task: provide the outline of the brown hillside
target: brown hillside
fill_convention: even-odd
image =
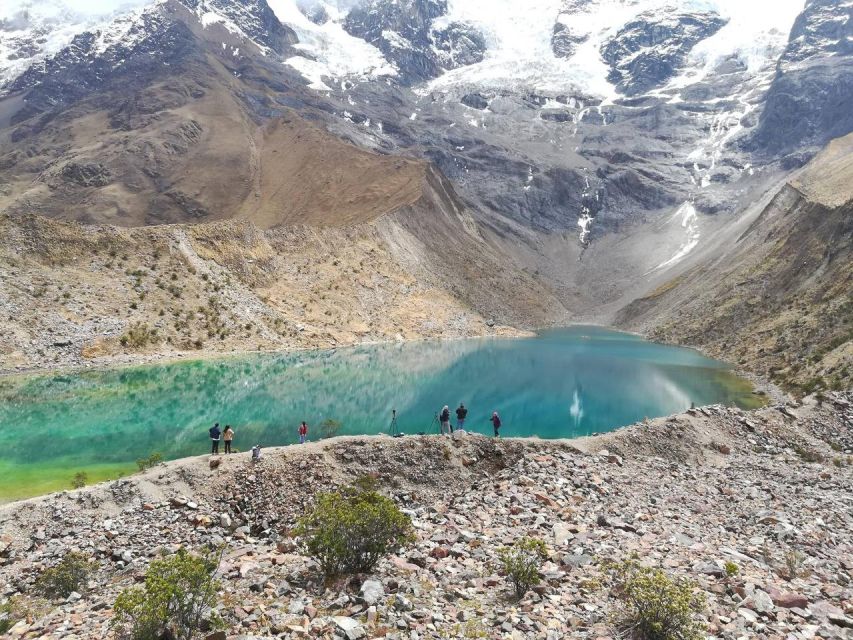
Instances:
[[[383,214],[414,203],[421,196],[426,164],[422,161],[380,155],[359,149],[335,137],[295,115],[288,115],[258,129],[254,140],[253,175],[254,190],[241,206],[241,213],[261,228],[270,228],[282,225],[305,224],[316,226],[344,226],[372,220]]]
[[[619,323],[626,327],[648,330],[654,339],[696,345],[793,388],[808,391],[824,388],[850,388],[853,383],[853,196],[853,159],[848,151],[853,145],[853,135],[834,141],[777,194],[734,245],[715,260],[700,265],[648,296],[634,301],[620,313]]]

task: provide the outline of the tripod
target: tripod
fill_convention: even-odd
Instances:
[[[428,431],[431,431],[433,425],[438,423],[438,413],[435,413],[432,421],[430,424]],[[440,430],[440,426],[439,424],[439,428]]]
[[[392,437],[396,436],[398,434],[397,415],[396,409],[392,409],[392,419],[389,428],[389,432]]]

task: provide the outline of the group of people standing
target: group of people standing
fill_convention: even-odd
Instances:
[[[226,425],[223,431],[220,428],[219,423],[215,423],[213,427],[209,431],[209,433],[212,445],[211,454],[219,454],[219,445],[220,439],[224,441],[224,453],[228,454],[232,453],[232,444],[234,437],[234,432],[231,425]]]
[[[219,455],[219,442],[224,441],[224,454],[232,454],[232,445],[235,433],[231,425],[227,425],[222,430],[218,422],[208,431],[211,442],[211,455]],[[451,424],[451,416],[449,407],[445,405],[438,416],[441,434],[448,435],[454,433],[454,428]],[[456,417],[455,431],[464,432],[465,423],[469,410],[461,403],[455,411]],[[300,444],[305,444],[309,429],[306,421],[301,421],[297,431]],[[501,419],[495,410],[490,419],[493,426],[495,437],[499,437],[499,430],[501,426]],[[252,448],[253,460],[260,460],[260,444]]]
[[[451,424],[451,416],[449,406],[445,405],[439,415],[440,432],[444,435],[449,435],[454,433],[454,428]],[[459,407],[455,410],[456,418],[456,431],[464,432],[465,421],[468,414],[468,410],[464,405],[464,403],[460,403]],[[493,426],[495,437],[499,437],[499,430],[501,426],[501,420],[497,411],[494,411],[490,419]]]
[[[232,453],[232,445],[234,438],[234,431],[231,425],[226,425],[224,430],[220,428],[220,424],[216,422],[213,427],[209,429],[209,435],[211,442],[211,454],[219,454],[219,445],[220,441],[224,441],[224,453],[228,454]],[[297,432],[299,437],[300,444],[304,444],[307,440],[308,426],[306,422],[302,421],[298,428]],[[255,448],[260,449],[260,444],[253,448],[253,458]]]

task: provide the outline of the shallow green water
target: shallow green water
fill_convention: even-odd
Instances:
[[[328,417],[342,422],[341,434],[366,434],[388,431],[392,407],[397,409],[399,430],[409,433],[438,431],[431,418],[446,403],[453,409],[462,401],[470,408],[467,429],[491,434],[490,414],[497,409],[503,420],[502,436],[570,437],[609,430],[643,419],[682,411],[690,406],[721,402],[746,407],[758,404],[749,384],[733,375],[727,367],[692,350],[652,344],[634,336],[591,327],[574,327],[523,339],[488,339],[367,346],[327,351],[259,355],[44,376],[0,378],[0,500],[67,488],[74,473],[83,469],[95,481],[135,470],[135,459],[160,450],[168,459],[208,452],[207,430],[216,421],[235,425],[235,447],[246,452],[255,443],[269,446],[295,442],[298,422],[304,419],[310,424],[309,440],[319,436],[318,424]]]

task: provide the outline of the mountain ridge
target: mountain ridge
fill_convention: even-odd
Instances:
[[[115,32],[134,34],[129,41],[88,33],[7,85],[0,106],[0,208],[15,216],[37,213],[92,224],[201,224],[231,218],[255,221],[260,229],[370,224],[390,229],[383,240],[406,271],[446,292],[483,318],[526,328],[567,321],[613,322],[622,307],[718,257],[753,205],[808,161],[848,121],[825,106],[847,89],[846,4],[814,0],[801,7],[789,1],[759,22],[750,19],[752,9],[722,0],[709,4],[678,3],[678,11],[663,10],[657,0],[626,6],[606,0],[567,2],[540,0],[523,17],[512,4],[498,3],[487,12],[478,0],[411,0],[398,4],[375,0],[352,9],[326,5],[301,10],[289,0],[234,5],[230,0],[163,0],[113,22]],[[793,104],[782,98],[791,82],[810,85]],[[591,55],[597,79],[575,73]],[[803,136],[790,136],[784,127],[801,119]],[[609,74],[618,74],[621,89],[607,82]],[[421,17],[406,28],[408,14]]]

